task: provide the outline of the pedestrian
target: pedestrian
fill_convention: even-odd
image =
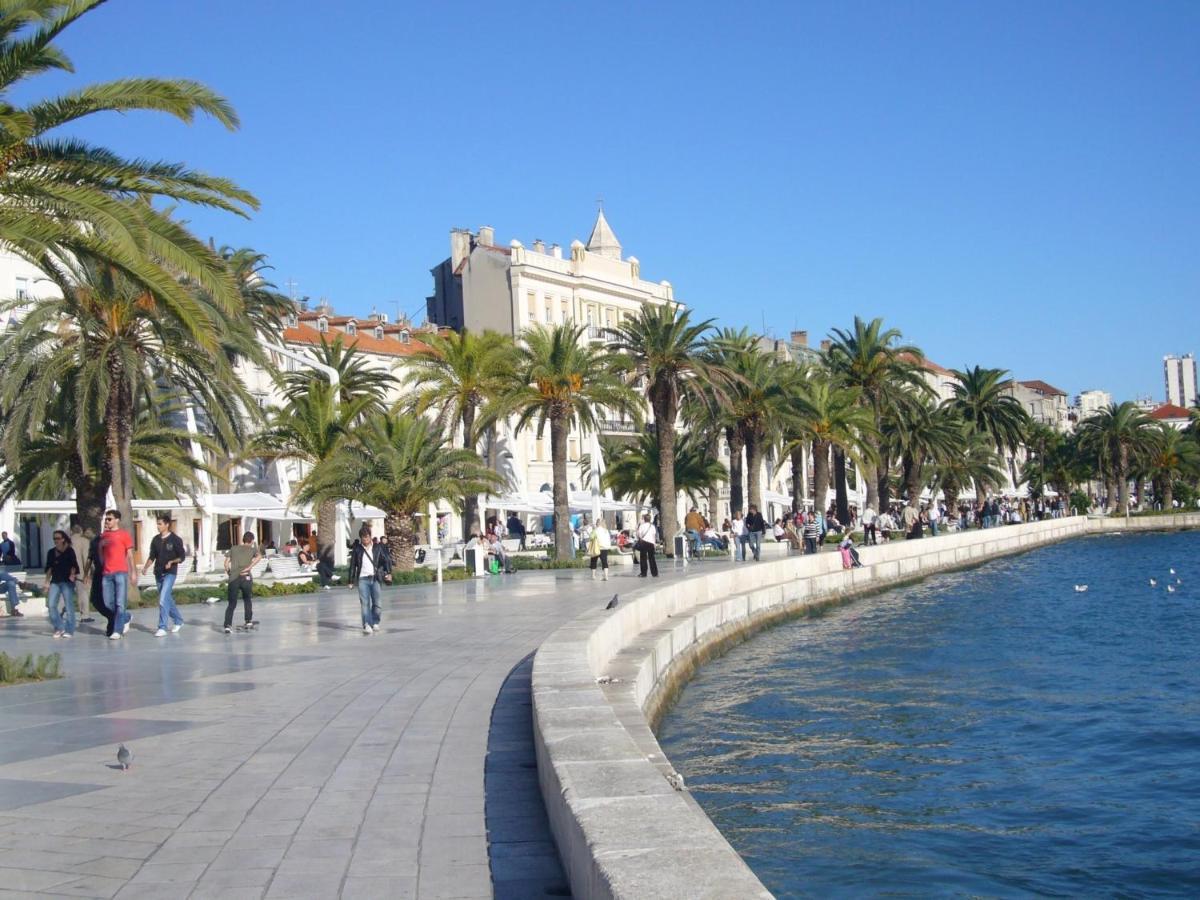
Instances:
[[[9,536],[7,531],[0,531],[0,565],[9,566],[20,566],[22,563],[16,551],[16,544]]]
[[[130,630],[131,616],[126,609],[129,593],[136,590],[136,579],[133,558],[133,540],[131,535],[121,527],[121,513],[115,509],[109,509],[104,513],[102,531],[98,538],[98,554],[101,572],[101,587],[104,604],[113,614],[113,629],[109,637],[117,641]]]
[[[178,632],[185,622],[173,598],[173,588],[177,580],[179,563],[186,558],[186,550],[181,538],[172,531],[173,521],[168,513],[160,513],[156,518],[158,533],[151,541],[148,559],[142,571],[145,575],[152,565],[158,590],[159,602],[158,628],[154,635],[160,637],[166,636],[168,625],[172,633]]]
[[[599,561],[602,571],[603,580],[608,581],[608,556],[612,546],[612,540],[611,535],[607,528],[603,515],[597,521],[596,525],[591,534],[588,545],[588,552],[590,559],[590,567],[592,580],[596,579],[597,562]]]
[[[764,518],[755,505],[751,504],[745,519],[746,540],[750,547],[755,561],[760,561],[761,543],[767,527]]]
[[[77,558],[67,533],[57,529],[53,534],[53,547],[48,551],[45,566],[48,614],[52,625],[54,638],[73,638],[76,626],[76,612],[75,583],[80,571]],[[65,609],[60,612],[60,602]]]
[[[658,572],[655,554],[658,533],[649,513],[643,514],[643,520],[638,526],[636,533],[637,542],[636,547],[640,554],[640,577],[647,577],[647,566],[652,576],[658,578]]]
[[[868,505],[863,509],[862,520],[864,535],[864,544],[870,545],[874,544],[878,544],[876,513],[872,506]]]
[[[735,559],[743,562],[745,555],[746,531],[745,521],[740,510],[734,512],[732,520],[730,524],[730,528],[735,547]]]
[[[506,525],[508,532],[519,540],[519,551],[526,551],[526,529],[516,512],[510,512]]]
[[[110,637],[114,633],[115,623],[115,618],[111,609],[105,604],[102,589],[102,569],[99,552],[99,535],[92,534],[90,528],[84,531],[84,537],[88,539],[88,552],[84,564],[82,577],[87,587],[90,605],[106,619],[106,637]]]
[[[357,587],[360,601],[363,633],[370,635],[378,631],[381,623],[381,585],[391,581],[392,563],[387,546],[382,542],[373,541],[370,525],[363,525],[359,531],[359,539],[355,541],[351,549],[348,582]]]
[[[814,554],[818,552],[818,543],[820,539],[820,527],[815,512],[807,514],[802,532],[804,546],[806,554]]]
[[[224,567],[229,579],[227,591],[227,607],[224,619],[224,634],[232,633],[232,624],[239,597],[244,601],[244,620],[246,628],[254,628],[252,605],[252,568],[263,558],[255,542],[254,532],[246,531],[242,537],[242,543],[238,546],[231,548],[226,557]]]
[[[10,573],[6,571],[0,571],[0,590],[6,591],[6,614],[17,618],[25,616],[18,608],[21,601],[20,594],[20,582]]]

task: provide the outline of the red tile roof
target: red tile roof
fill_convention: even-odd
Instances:
[[[1157,420],[1184,419],[1190,418],[1190,411],[1186,408],[1167,403],[1159,406],[1149,413],[1150,417]]]
[[[952,371],[924,357],[905,353],[899,357],[906,362],[915,362],[928,371],[941,375],[948,376],[954,375]]]
[[[328,341],[337,336],[341,336],[346,346],[357,348],[363,352],[394,356],[408,356],[428,346],[414,336],[409,343],[404,343],[395,338],[380,339],[361,331],[354,335],[339,331],[332,331],[324,335]],[[285,342],[312,345],[319,345],[323,335],[318,330],[302,323],[297,327],[286,327],[283,334]]]
[[[1054,387],[1043,381],[1039,380],[1025,380],[1018,383],[1030,389],[1043,394],[1067,396],[1066,392]]]

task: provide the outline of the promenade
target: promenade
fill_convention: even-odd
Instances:
[[[533,759],[528,688],[530,654],[556,627],[613,596],[648,586],[626,567],[605,584],[575,569],[385,591],[383,632],[363,635],[357,598],[350,590],[256,602],[259,631],[224,635],[220,628],[224,604],[183,606],[187,624],[179,633],[154,639],[157,609],[138,610],[128,639],[111,643],[95,625],[82,627],[73,641],[52,641],[45,620],[0,619],[0,649],[11,655],[59,651],[66,679],[0,689],[0,895],[141,898],[380,897],[452,898],[570,896],[546,826]],[[136,755],[129,773],[116,768],[116,747],[123,740]],[[663,581],[682,574],[664,560]]]

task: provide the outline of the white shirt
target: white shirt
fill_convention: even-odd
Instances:
[[[733,534],[739,536],[745,533],[745,521],[741,518],[736,518],[731,521],[731,525]]]
[[[656,543],[657,535],[656,529],[652,522],[644,522],[639,524],[636,534],[638,540],[650,543]]]
[[[876,521],[876,513],[872,508],[868,507],[863,511],[862,520],[864,524],[870,524]]]
[[[372,558],[373,554],[373,546],[365,544],[363,546],[364,551],[362,557],[360,575],[360,579],[369,579],[373,578],[375,571]]]

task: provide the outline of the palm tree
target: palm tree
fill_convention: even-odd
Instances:
[[[359,406],[361,415],[384,411],[388,405],[388,396],[400,383],[389,371],[374,367],[358,348],[353,345],[347,345],[343,335],[338,333],[330,341],[324,333],[320,337],[320,343],[308,351],[316,362],[335,370],[339,376],[338,403],[350,404],[364,397],[367,402]],[[286,372],[282,377],[283,388],[290,393],[305,391],[315,376],[310,371]]]
[[[732,426],[736,430],[746,454],[747,503],[759,510],[763,510],[761,476],[765,452],[770,444],[781,435],[784,416],[788,413],[782,365],[772,356],[762,351],[754,340],[750,345],[725,354],[726,365],[734,377],[727,390],[728,402],[726,413]]]
[[[158,245],[169,215],[150,206],[150,198],[163,198],[243,214],[258,207],[257,199],[228,180],[193,171],[179,164],[125,158],[75,138],[55,138],[52,132],[99,112],[158,111],[190,123],[198,113],[210,116],[233,131],[238,125],[237,115],[226,100],[195,81],[132,77],[83,87],[62,96],[43,99],[22,107],[14,104],[13,91],[41,73],[73,71],[70,60],[55,43],[63,32],[104,0],[8,0],[0,13],[0,241],[58,281],[65,279],[64,261],[89,256],[151,287],[160,298],[185,307],[188,287],[165,271],[159,260],[171,258],[171,268],[192,280],[234,313],[238,304],[236,285],[215,253],[198,243],[187,252],[171,257]]]
[[[92,411],[101,409],[113,492],[122,515],[132,522],[131,438],[137,404],[145,401],[152,408],[189,404],[203,410],[214,435],[227,447],[235,447],[244,436],[247,412],[257,410],[223,349],[231,345],[230,330],[243,326],[215,296],[200,290],[183,291],[183,296],[125,276],[120,270],[88,256],[64,262],[60,270],[70,274],[58,283],[64,295],[36,300],[15,328],[0,341],[0,364],[8,373],[0,398],[5,410],[24,402],[33,411],[28,422],[35,429],[69,376],[76,380],[76,431],[81,447],[87,444],[97,419]],[[164,225],[163,237],[181,253],[189,253],[193,240],[169,220],[147,219],[148,229]]]
[[[1200,448],[1182,432],[1167,424],[1159,422],[1157,426],[1156,440],[1151,445],[1145,461],[1145,467],[1153,482],[1155,495],[1165,510],[1173,509],[1175,483],[1182,479],[1193,479],[1200,474]]]
[[[407,371],[407,383],[413,390],[411,408],[420,415],[432,409],[440,426],[450,435],[461,428],[461,447],[478,455],[478,447],[485,429],[494,423],[495,418],[487,408],[489,401],[501,395],[515,362],[515,345],[510,337],[489,331],[476,334],[465,329],[461,332],[448,332],[427,338],[427,347],[420,349],[404,361]],[[469,538],[472,527],[478,527],[478,494],[463,496],[463,539]]]
[[[962,421],[950,406],[936,405],[923,396],[912,396],[893,408],[884,419],[884,438],[891,451],[901,461],[901,484],[908,506],[919,508],[920,495],[931,474],[928,464],[937,464],[963,456],[967,443]]]
[[[660,485],[659,474],[658,443],[655,436],[642,432],[635,443],[622,442],[609,445],[608,463],[601,482],[617,496],[630,499],[642,506],[648,501],[658,507]],[[726,467],[710,456],[703,435],[688,431],[677,444],[674,465],[674,478],[676,489],[688,495],[694,504],[697,495],[728,478]]]
[[[249,444],[247,454],[267,459],[293,459],[309,466],[309,473],[297,484],[294,494],[297,498],[305,493],[314,472],[334,456],[351,431],[364,417],[373,400],[369,395],[351,397],[346,403],[335,400],[335,392],[328,382],[318,377],[310,376],[306,389],[291,393],[283,407],[272,411],[265,426]],[[317,505],[318,556],[326,560],[332,559],[336,524],[336,497],[321,496]]]
[[[916,346],[897,344],[903,335],[896,328],[883,330],[883,320],[877,317],[868,323],[856,315],[852,331],[834,330],[826,358],[828,367],[846,386],[859,389],[861,403],[872,412],[874,423],[873,434],[877,435],[885,413],[902,392],[932,393],[921,374],[920,362],[924,356]],[[887,470],[877,474],[874,460],[882,460],[877,439],[869,438],[874,441],[869,462],[860,467],[867,482],[866,505],[878,509],[880,475],[886,478]]]
[[[678,527],[676,490],[673,482],[677,419],[682,397],[699,389],[702,385],[719,390],[727,380],[723,373],[710,365],[706,355],[705,337],[712,328],[712,319],[693,324],[690,311],[676,304],[643,304],[638,315],[607,331],[611,339],[609,347],[614,353],[627,354],[632,361],[636,378],[645,379],[648,400],[653,414],[659,451],[662,537],[668,555],[672,553],[674,535]]]
[[[1153,421],[1131,401],[1111,405],[1087,417],[1080,425],[1080,447],[1093,452],[1108,482],[1115,482],[1118,495],[1118,514],[1127,515],[1129,507],[1129,479],[1136,454],[1143,453],[1154,436]]]
[[[977,367],[952,371],[955,381],[952,386],[954,393],[949,405],[975,432],[985,435],[999,451],[1015,454],[1024,441],[1031,422],[1029,415],[1016,398],[1006,392],[1011,384],[1007,370]],[[977,501],[982,502],[985,496],[982,488],[977,486]]]
[[[586,326],[563,324],[554,326],[535,326],[523,333],[515,368],[509,371],[506,390],[498,401],[497,414],[510,411],[516,415],[516,432],[536,424],[538,437],[549,427],[551,446],[556,558],[565,559],[572,557],[570,531],[567,468],[567,437],[572,426],[586,432],[598,429],[601,410],[611,413],[626,413],[640,419],[637,396],[623,380],[630,364],[626,358],[580,341]]]
[[[415,566],[415,548],[419,532],[417,516],[425,513],[430,504],[445,500],[456,502],[463,493],[478,493],[494,489],[501,481],[472,451],[452,448],[441,427],[419,415],[374,413],[355,429],[353,435],[314,468],[297,494],[300,501],[317,500],[324,504],[343,498],[378,507],[385,513],[384,528],[388,545],[399,571],[412,571]]]
[[[790,384],[792,413],[789,417],[788,429],[794,438],[783,447],[789,454],[800,442],[811,445],[814,481],[813,505],[815,510],[824,513],[830,480],[830,452],[833,447],[839,447],[863,469],[873,463],[877,439],[874,417],[870,409],[862,403],[860,389],[844,387],[823,368],[811,368],[805,377],[793,380]]]
[[[982,485],[985,490],[998,488],[1005,483],[1005,475],[1000,466],[999,455],[988,438],[972,431],[960,420],[960,427],[962,431],[962,449],[960,453],[946,455],[935,459],[931,467],[931,489],[933,493],[942,492],[948,510],[955,510],[960,493],[974,485]]]

